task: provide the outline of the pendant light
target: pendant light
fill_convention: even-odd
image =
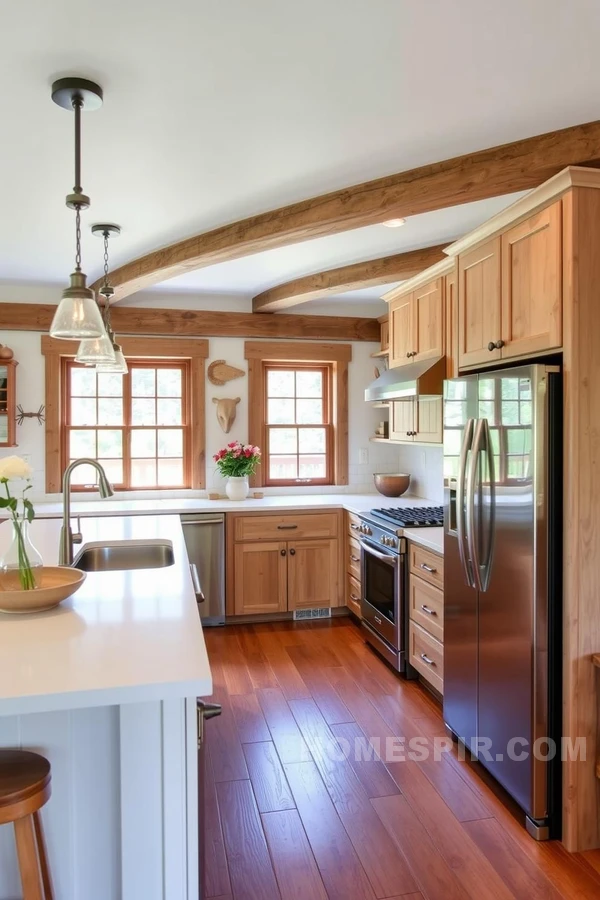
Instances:
[[[102,89],[97,84],[82,78],[67,77],[56,81],[52,86],[52,100],[61,107],[74,112],[75,128],[75,184],[72,193],[67,196],[65,205],[76,212],[76,244],[75,271],[71,274],[69,287],[64,290],[50,328],[50,336],[57,338],[79,340],[86,338],[101,338],[105,332],[101,315],[93,293],[86,285],[86,276],[81,269],[81,227],[80,212],[90,206],[90,198],[83,193],[81,185],[81,113],[84,109],[95,110],[101,106],[103,98]]]
[[[109,264],[108,243],[110,236],[117,237],[120,233],[120,227],[116,225],[101,224],[92,226],[92,234],[103,237],[104,243],[104,282],[99,292],[105,299],[105,315],[104,320],[107,333],[113,353],[113,359],[109,362],[104,362],[96,364],[96,372],[111,372],[121,374],[127,374],[128,368],[121,346],[117,343],[110,321],[110,300],[114,294],[114,289],[109,283]]]

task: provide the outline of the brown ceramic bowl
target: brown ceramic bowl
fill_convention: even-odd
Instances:
[[[397,474],[375,473],[374,478],[375,486],[378,492],[387,497],[399,497],[407,491],[410,484],[411,475],[407,474]]]

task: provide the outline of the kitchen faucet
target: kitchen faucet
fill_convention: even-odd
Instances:
[[[70,463],[63,474],[63,521],[60,534],[59,559],[59,566],[71,566],[73,562],[73,544],[82,542],[82,535],[80,531],[73,534],[70,524],[71,515],[70,510],[71,475],[74,469],[80,465],[87,464],[95,468],[98,473],[98,487],[100,495],[103,499],[113,496],[114,492],[112,487],[101,464],[90,458],[80,458]]]

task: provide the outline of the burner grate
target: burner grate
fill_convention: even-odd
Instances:
[[[439,527],[443,525],[443,506],[436,506],[434,507],[426,507],[378,509],[371,510],[373,515],[390,522],[399,527],[409,528],[424,527]]]

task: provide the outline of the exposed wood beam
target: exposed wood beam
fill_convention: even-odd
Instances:
[[[253,312],[275,312],[333,294],[386,284],[412,277],[431,265],[444,259],[443,245],[434,246],[353,264],[309,275],[274,287],[253,298]]]
[[[259,316],[247,313],[162,309],[115,306],[112,311],[111,317],[113,328],[118,335],[159,335],[163,336],[277,338],[281,339],[298,338],[337,341],[380,341],[380,325],[377,319],[351,317],[298,315]],[[54,305],[0,303],[0,329],[5,330],[18,330],[48,332],[56,308]]]
[[[595,121],[465,155],[357,185],[251,217],[190,238],[148,254],[124,265],[111,273],[111,282],[116,290],[115,299],[120,299],[169,278],[209,265],[301,241],[378,223],[393,216],[409,216],[517,191],[532,189],[567,165],[582,164],[600,159],[600,121]]]

